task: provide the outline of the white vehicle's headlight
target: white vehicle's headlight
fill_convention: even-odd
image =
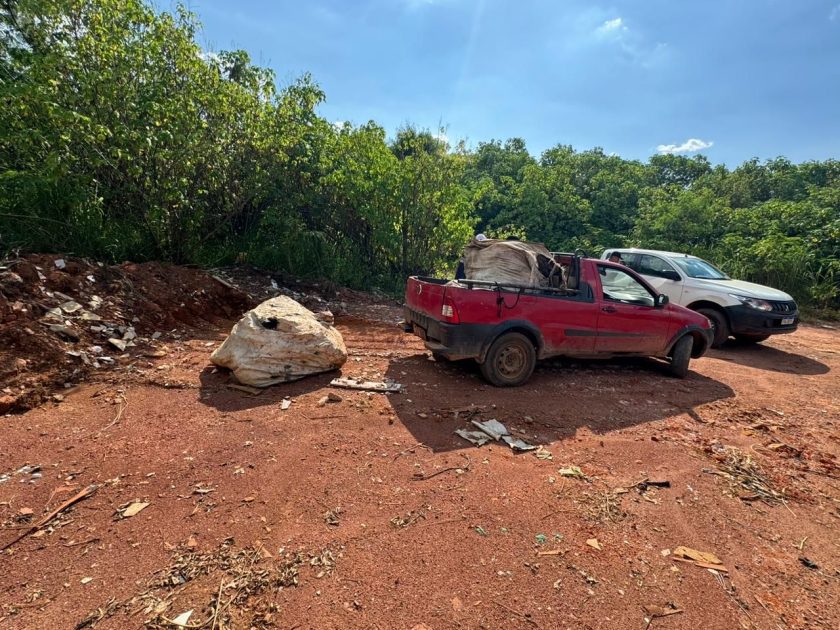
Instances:
[[[763,311],[772,311],[773,309],[772,305],[767,301],[755,298],[734,294],[730,294],[730,296],[738,300],[743,304],[752,308]]]

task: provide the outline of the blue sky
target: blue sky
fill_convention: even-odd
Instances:
[[[299,0],[190,0],[189,5],[205,25],[199,41],[209,50],[246,49],[257,64],[273,67],[281,86],[309,71],[328,95],[320,113],[330,120],[361,124],[374,119],[391,134],[405,122],[433,130],[442,124],[451,143],[463,139],[473,148],[480,141],[521,136],[535,155],[556,144],[570,144],[580,150],[598,146],[627,158],[645,159],[658,152],[704,153],[714,162],[734,166],[754,156],[763,159],[783,155],[796,162],[840,156],[840,0],[642,0],[601,4],[575,0]]]

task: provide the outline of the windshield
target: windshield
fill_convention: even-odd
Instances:
[[[687,275],[692,278],[720,280],[729,280],[730,278],[707,261],[697,258],[675,258],[669,259],[675,264]]]

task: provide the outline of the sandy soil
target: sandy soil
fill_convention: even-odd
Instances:
[[[89,483],[99,489],[0,554],[0,628],[117,628],[174,627],[169,621],[192,609],[188,627],[444,629],[449,628],[840,628],[840,331],[811,326],[754,347],[733,345],[694,362],[688,379],[674,380],[654,361],[544,363],[525,387],[501,391],[485,384],[471,364],[436,364],[418,341],[396,328],[397,308],[368,304],[337,320],[351,354],[342,374],[398,380],[406,392],[387,395],[330,389],[331,374],[272,388],[256,396],[227,388],[228,376],[209,367],[208,356],[229,330],[229,324],[206,326],[179,339],[162,338],[160,356],[135,358],[129,371],[102,373],[58,402],[0,418],[0,514],[0,548]],[[516,453],[498,444],[476,448],[452,433],[475,419],[496,418],[549,454]],[[674,559],[679,545],[711,553],[724,565],[712,570]],[[730,480],[720,474],[727,462],[758,466]],[[138,501],[150,504],[135,516],[119,518],[120,507]],[[339,393],[342,401],[318,406],[328,391]],[[635,485],[644,479],[669,481],[670,487]],[[577,465],[583,477],[560,472]]]

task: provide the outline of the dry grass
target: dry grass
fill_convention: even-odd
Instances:
[[[91,628],[104,619],[122,611],[132,615],[141,613],[146,617],[145,626],[151,630],[178,627],[172,619],[182,607],[196,610],[185,627],[195,630],[223,630],[240,626],[259,629],[273,627],[278,608],[269,598],[261,596],[279,592],[284,588],[298,585],[302,566],[309,564],[318,578],[328,575],[335,569],[336,557],[329,549],[314,553],[283,553],[278,559],[271,555],[262,545],[246,548],[235,549],[232,539],[227,539],[215,550],[208,552],[191,551],[180,548],[174,553],[171,562],[142,583],[140,591],[127,601],[110,600],[77,624],[76,629]],[[178,599],[189,599],[191,605],[175,606]],[[196,606],[195,601],[204,599],[207,603],[203,606]]]
[[[742,500],[747,501],[760,500],[769,505],[785,504],[785,494],[774,489],[770,480],[751,456],[732,446],[725,446],[713,450],[713,456],[717,463],[717,469],[703,469],[706,473],[718,475],[728,480],[730,485]],[[742,494],[743,490],[750,494]]]

